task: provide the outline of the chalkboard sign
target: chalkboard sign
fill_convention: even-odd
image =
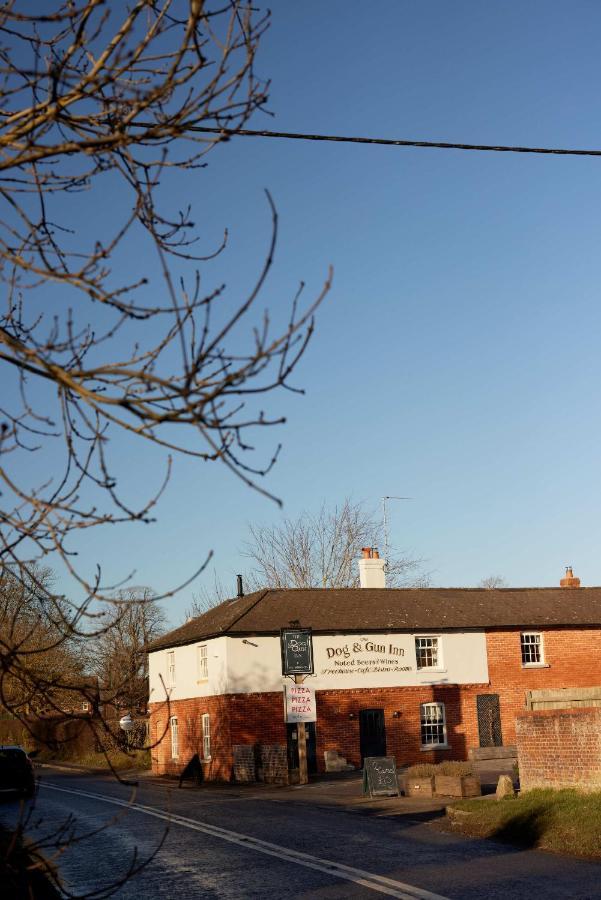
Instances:
[[[282,675],[313,674],[313,653],[311,628],[290,628],[281,630]]]
[[[364,759],[363,778],[363,793],[372,796],[399,796],[399,789],[397,775],[396,762],[394,757],[367,757]]]

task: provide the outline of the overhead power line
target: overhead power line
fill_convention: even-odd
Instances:
[[[226,137],[244,136],[296,140],[364,144],[401,147],[428,148],[433,149],[537,154],[600,157],[601,153],[600,149],[587,149],[478,144],[428,141],[368,137],[301,133],[264,130],[216,128],[191,124],[186,126],[185,130],[193,132],[222,135]],[[149,123],[137,123],[142,126]]]

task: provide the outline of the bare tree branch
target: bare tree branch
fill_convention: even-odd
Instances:
[[[148,588],[129,588],[118,593],[118,606],[110,605],[107,611],[108,620],[92,646],[93,659],[90,667],[98,677],[101,696],[108,698],[115,709],[134,713],[145,714],[148,697],[148,660],[147,645],[164,631],[167,619],[163,609],[156,602],[154,592]]]
[[[270,194],[271,238],[258,278],[244,299],[228,306],[222,285],[203,293],[198,265],[225,245],[201,254],[190,209],[172,211],[164,183],[170,171],[184,171],[193,179],[200,161],[221,139],[188,133],[187,123],[200,120],[235,129],[266,104],[268,86],[255,75],[255,55],[268,22],[244,2],[231,2],[223,6],[177,0],[139,0],[128,9],[90,0],[77,7],[65,2],[44,16],[29,13],[26,4],[10,3],[0,15],[0,167],[5,177],[0,189],[0,278],[5,286],[6,306],[0,317],[0,364],[6,384],[13,386],[0,409],[0,482],[4,484],[0,559],[10,565],[56,552],[82,590],[96,596],[103,587],[76,569],[68,538],[99,525],[150,521],[169,476],[173,453],[222,463],[246,484],[267,494],[257,481],[273,466],[278,450],[264,462],[255,459],[245,432],[283,422],[280,416],[270,417],[257,405],[262,396],[281,388],[297,389],[289,381],[312,333],[314,312],[329,285],[302,308],[300,291],[292,300],[290,317],[283,328],[273,329],[268,314],[252,315],[273,262],[279,221]],[[119,432],[154,444],[168,452],[164,482],[153,495],[133,504],[121,490],[111,451],[111,440]],[[102,238],[91,228],[74,234],[69,227],[70,197],[85,191],[95,203],[106,185],[125,199],[116,209],[113,234]],[[116,262],[130,238],[145,242],[156,273],[119,283]],[[44,478],[30,486],[19,474],[19,458],[27,452],[44,455]]]
[[[279,447],[263,457],[253,451],[251,434],[285,421],[266,407],[278,391],[299,390],[292,377],[314,331],[314,313],[329,288],[331,272],[316,297],[306,299],[302,285],[270,315],[260,304],[277,244],[278,215],[267,192],[266,248],[254,281],[242,296],[229,295],[226,284],[204,284],[204,264],[227,249],[228,232],[209,242],[202,201],[202,176],[212,151],[266,107],[269,85],[256,75],[256,56],[269,19],[244,0],[134,0],[127,4],[93,0],[58,0],[44,5],[10,0],[0,9],[0,279],[4,297],[0,317],[0,703],[8,714],[28,724],[30,716],[63,711],[69,690],[87,697],[86,645],[99,648],[105,702],[137,704],[144,677],[140,645],[162,623],[147,600],[127,593],[129,579],[107,585],[100,563],[92,574],[78,566],[78,538],[94,528],[152,522],[176,456],[223,464],[248,487],[271,496],[260,482],[276,461]],[[124,453],[134,459],[148,445],[162,453],[164,468],[143,498],[128,491]],[[101,716],[84,720],[106,755],[115,735],[114,722]],[[196,221],[192,207],[178,208],[171,187],[186,177],[187,196],[198,197],[201,217]],[[71,577],[73,597],[57,594],[45,570],[49,563]],[[190,131],[192,123],[218,129],[217,135]],[[118,657],[130,684],[115,676]],[[196,573],[186,573],[185,585],[209,562],[210,550]]]
[[[373,512],[363,503],[346,498],[341,505],[330,509],[324,504],[317,514],[304,513],[294,520],[286,519],[280,525],[272,527],[249,526],[250,538],[243,550],[253,566],[251,576],[256,587],[295,588],[315,587],[324,588],[359,587],[359,575],[357,562],[363,546],[377,546],[382,544],[382,524]],[[392,549],[387,565],[387,582],[389,587],[402,586],[425,586],[429,579],[422,567],[423,561],[399,554]]]

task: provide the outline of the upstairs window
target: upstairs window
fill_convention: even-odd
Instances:
[[[445,746],[447,742],[446,737],[446,723],[444,703],[438,702],[420,704],[421,741],[422,747],[428,747]]]
[[[208,680],[208,649],[207,645],[198,646],[198,664],[199,680]]]
[[[415,644],[417,669],[440,668],[441,657],[438,637],[423,636],[415,638]]]
[[[168,682],[169,686],[174,686],[176,682],[175,659],[175,654],[173,650],[167,654],[168,672]]]
[[[544,663],[542,639],[541,633],[537,632],[526,632],[521,634],[521,649],[522,665],[527,666],[540,665]]]

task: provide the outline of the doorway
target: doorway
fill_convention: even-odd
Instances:
[[[479,737],[480,747],[503,746],[499,699],[499,694],[486,694],[476,696]]]
[[[381,707],[372,709],[363,709],[359,711],[361,764],[363,765],[364,757],[386,756],[386,736],[384,716],[384,711]]]
[[[308,774],[317,774],[316,734],[316,729],[315,722],[305,722],[306,743],[307,767]],[[298,737],[298,729],[296,723],[287,723],[287,737],[288,765],[289,771],[298,770],[299,766]]]

